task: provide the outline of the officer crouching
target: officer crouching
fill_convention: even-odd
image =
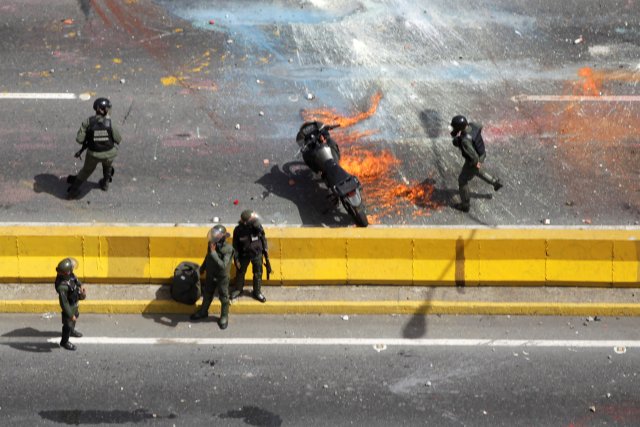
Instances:
[[[83,150],[88,149],[83,167],[76,176],[72,175],[68,176],[67,182],[71,184],[67,191],[67,199],[76,199],[79,195],[81,186],[95,170],[98,164],[102,164],[103,177],[99,182],[100,188],[107,192],[114,173],[113,162],[117,154],[118,146],[122,140],[121,135],[117,128],[113,126],[109,113],[112,106],[110,101],[106,98],[97,98],[92,106],[96,114],[83,122],[77,133],[76,142],[82,145],[82,149],[75,154],[79,159]]]
[[[71,351],[76,350],[76,346],[69,341],[70,336],[77,337],[82,337],[81,333],[75,329],[76,322],[79,315],[78,301],[86,298],[86,291],[84,287],[75,275],[73,271],[78,265],[77,261],[73,258],[66,258],[60,261],[56,269],[57,275],[55,281],[55,289],[59,296],[59,301],[62,312],[62,334],[60,346]]]

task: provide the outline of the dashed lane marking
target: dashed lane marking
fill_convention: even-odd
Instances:
[[[374,346],[378,345],[395,346],[407,346],[428,347],[432,346],[471,347],[540,347],[571,348],[640,348],[640,340],[559,340],[495,339],[405,339],[383,338],[127,338],[105,337],[85,337],[74,339],[74,343],[83,344],[110,345],[247,345],[266,346],[270,345],[315,346]],[[59,337],[47,339],[49,343],[59,343]]]
[[[0,100],[74,100],[80,97],[74,93],[18,93],[0,92]],[[79,98],[83,99],[83,97]]]
[[[640,102],[640,96],[634,95],[614,95],[592,96],[555,95],[520,95],[510,98],[514,102],[536,101],[545,102]]]

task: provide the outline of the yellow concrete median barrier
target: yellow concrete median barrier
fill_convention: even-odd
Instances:
[[[640,269],[640,229],[603,229],[423,228],[295,228],[267,227],[266,231],[269,242],[273,273],[268,284],[324,284],[329,285],[350,284],[496,286],[565,285],[580,286],[631,287],[639,285]],[[0,225],[0,281],[30,283],[52,281],[57,263],[64,257],[71,256],[81,261],[76,275],[88,283],[168,283],[175,267],[181,261],[201,262],[206,250],[206,234],[210,226],[76,225]]]

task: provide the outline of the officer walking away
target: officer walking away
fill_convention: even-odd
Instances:
[[[233,232],[233,246],[235,253],[235,262],[237,270],[235,288],[231,295],[231,299],[237,299],[242,293],[245,282],[245,276],[250,262],[252,266],[253,280],[253,289],[252,296],[257,300],[263,303],[266,302],[266,298],[261,292],[261,287],[263,270],[262,266],[263,256],[268,257],[268,245],[264,230],[256,213],[250,210],[244,210],[241,214],[240,220]]]
[[[493,177],[484,171],[482,167],[486,157],[486,153],[483,139],[481,134],[482,128],[481,124],[469,123],[465,117],[461,115],[457,115],[452,118],[450,126],[453,145],[459,148],[465,160],[465,162],[458,178],[459,190],[461,202],[453,207],[464,212],[469,212],[470,208],[470,199],[469,182],[476,176],[493,186],[495,192],[504,186],[500,180]]]
[[[59,301],[62,312],[62,336],[60,346],[68,350],[75,351],[77,347],[69,341],[70,336],[77,337],[82,337],[81,333],[75,329],[76,322],[79,315],[78,301],[86,298],[86,291],[84,287],[75,275],[73,271],[78,265],[77,261],[73,258],[65,258],[57,265],[56,269],[57,275],[55,281],[55,289],[59,296]]]
[[[120,132],[113,124],[109,114],[112,104],[107,98],[97,98],[92,106],[96,114],[83,122],[76,136],[76,142],[82,145],[82,149],[75,154],[79,159],[83,151],[87,149],[84,166],[76,176],[71,175],[66,179],[71,185],[68,189],[68,199],[74,199],[78,197],[81,184],[86,181],[96,168],[98,164],[102,164],[103,177],[99,182],[100,187],[103,191],[107,191],[114,173],[113,162],[117,154],[118,146],[122,140]]]
[[[234,254],[233,246],[225,241],[230,235],[223,225],[216,225],[208,232],[208,252],[200,268],[200,274],[206,273],[203,290],[203,303],[199,310],[190,316],[191,320],[198,320],[208,318],[208,310],[214,297],[214,293],[217,289],[221,305],[221,315],[218,321],[219,329],[226,329],[228,324],[229,306],[230,305],[229,294],[230,269]]]

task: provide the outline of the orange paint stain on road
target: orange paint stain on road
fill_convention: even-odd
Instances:
[[[432,200],[435,189],[432,183],[426,181],[419,183],[403,179],[401,172],[402,162],[388,149],[375,149],[373,142],[367,141],[370,136],[376,134],[378,130],[370,130],[359,132],[346,129],[374,115],[382,98],[382,93],[376,93],[371,99],[370,107],[365,111],[349,116],[342,116],[334,109],[319,109],[304,111],[302,115],[305,121],[320,121],[327,124],[341,124],[341,130],[333,132],[333,137],[342,149],[340,164],[345,170],[359,179],[363,186],[364,199],[369,213],[368,218],[371,224],[380,223],[385,217],[393,215],[403,216],[409,211],[413,217],[422,216],[430,216],[433,210],[439,210],[442,205]]]

